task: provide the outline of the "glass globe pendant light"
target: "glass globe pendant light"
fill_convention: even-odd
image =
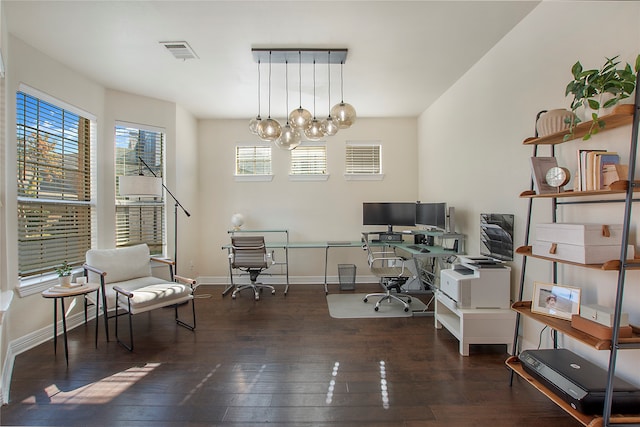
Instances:
[[[355,122],[356,118],[356,112],[354,107],[348,103],[344,103],[343,98],[343,62],[341,62],[341,102],[332,107],[330,112],[331,114],[337,122],[340,129],[348,128]]]
[[[307,138],[312,141],[316,141],[322,138],[324,135],[322,131],[320,121],[316,119],[315,114],[315,103],[316,99],[315,92],[315,80],[316,82],[315,73],[315,65],[316,63],[314,59],[313,66],[313,80],[314,86],[313,84],[314,90],[313,97],[314,111],[314,115],[308,127],[304,129],[304,133]]]
[[[301,140],[301,136],[299,130],[291,126],[287,117],[286,125],[283,127],[281,136],[275,140],[275,144],[280,148],[288,150],[293,150],[300,144]],[[285,78],[286,100],[286,110],[284,111],[289,111],[288,99],[289,95],[288,88],[288,61],[285,61]]]
[[[321,130],[324,135],[329,136],[334,136],[338,132],[339,128],[338,123],[332,118],[330,110],[329,112],[328,117],[321,122]],[[330,51],[328,51],[328,102],[329,108],[331,105],[331,91],[330,74],[331,70],[330,66],[331,64],[330,55]]]
[[[261,121],[260,112],[260,87],[261,89],[260,82],[260,60],[258,60],[258,98],[257,96],[258,102],[258,113],[256,117],[250,120],[249,125],[249,129],[252,134],[257,134],[257,130],[258,126]]]
[[[260,138],[265,141],[274,141],[280,137],[282,132],[282,128],[278,121],[271,118],[270,115],[271,91],[271,52],[269,52],[269,77],[268,106],[269,111],[268,114],[268,118],[265,120],[261,120],[257,127],[257,133]]]
[[[298,51],[299,55],[299,92],[300,104],[299,108],[293,110],[289,115],[289,119],[291,126],[301,131],[308,127],[312,119],[311,113],[307,110],[302,107],[301,96],[302,96],[301,83],[301,51]]]

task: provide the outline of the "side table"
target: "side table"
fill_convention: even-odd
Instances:
[[[86,284],[73,288],[61,288],[57,287],[48,289],[42,292],[42,296],[45,298],[53,299],[54,305],[54,319],[53,324],[54,332],[53,336],[54,344],[54,354],[57,354],[57,300],[60,300],[61,314],[63,325],[63,329],[65,353],[65,359],[68,366],[68,354],[67,331],[65,309],[64,299],[68,297],[74,297],[88,294],[92,292],[96,292],[96,301],[99,300],[100,284]],[[97,349],[99,309],[99,304],[96,304],[96,318],[95,341],[95,345]]]

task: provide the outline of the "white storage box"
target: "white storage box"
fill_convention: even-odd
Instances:
[[[532,247],[532,253],[535,255],[556,259],[585,264],[597,264],[620,259],[621,245],[592,245],[584,246],[550,242],[537,240]],[[629,244],[627,258],[634,258],[634,247]]]
[[[613,327],[614,308],[608,307],[595,304],[582,304],[580,308],[580,316],[584,318],[600,324],[607,327]],[[621,312],[620,326],[627,326],[629,325],[627,312]]]
[[[536,225],[536,240],[540,241],[583,246],[592,245],[620,245],[622,241],[622,224],[594,224],[562,223],[543,223]],[[618,255],[612,259],[618,258]]]

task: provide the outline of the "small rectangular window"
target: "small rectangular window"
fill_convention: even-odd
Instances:
[[[235,170],[235,174],[241,176],[272,175],[271,147],[267,145],[263,145],[259,146],[236,146]]]
[[[350,143],[348,142],[346,146],[346,174],[382,174],[381,155],[381,145],[374,143]]]
[[[291,151],[291,175],[325,175],[327,172],[327,158],[326,145],[312,145],[302,144]]]

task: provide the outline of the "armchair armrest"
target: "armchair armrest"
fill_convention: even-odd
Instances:
[[[152,261],[161,263],[173,266],[174,264],[175,266],[175,261],[174,261],[170,259],[151,256],[150,259]]]
[[[90,271],[99,275],[103,277],[107,275],[107,272],[101,270],[95,267],[93,267],[87,264],[83,264],[82,268],[85,270]]]
[[[174,276],[175,281],[180,282],[187,284],[188,284],[192,287],[196,285],[196,280],[192,279],[177,275]]]
[[[118,286],[113,286],[113,290],[116,292],[121,294],[127,297],[128,298],[133,298],[134,294],[133,293]]]

